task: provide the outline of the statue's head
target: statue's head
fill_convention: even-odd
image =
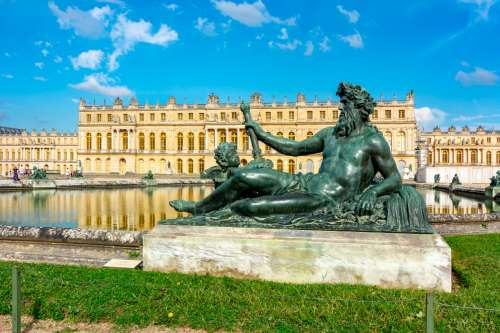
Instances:
[[[219,144],[215,150],[215,159],[218,165],[224,168],[233,167],[238,167],[240,163],[240,159],[237,152],[237,146],[233,143],[224,142]]]
[[[364,123],[369,122],[369,116],[374,110],[376,104],[368,92],[361,86],[343,82],[339,84],[336,94],[340,97],[340,108],[341,112],[337,126],[336,134],[340,136],[347,136],[356,128]]]

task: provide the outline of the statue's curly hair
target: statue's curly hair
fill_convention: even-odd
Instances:
[[[214,150],[216,160],[227,162],[227,158],[226,157],[228,153],[236,154],[237,152],[237,148],[236,144],[228,142],[224,142],[220,144],[219,144],[215,150],[215,152]]]
[[[370,116],[373,112],[376,104],[371,96],[364,88],[359,85],[354,85],[350,83],[341,82],[338,86],[337,90],[336,95],[340,97],[345,97],[353,102],[355,109],[359,111],[363,121],[368,121]]]

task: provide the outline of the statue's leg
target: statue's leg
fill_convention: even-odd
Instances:
[[[278,195],[269,195],[256,198],[243,199],[236,202],[231,205],[231,210],[240,215],[251,216],[258,216],[274,214],[289,214],[310,212],[327,205],[329,201],[326,197],[314,194],[295,192]]]
[[[253,169],[251,170],[238,170],[227,180],[213,191],[209,196],[198,202],[192,202],[180,200],[175,200],[169,203],[177,210],[189,212],[195,214],[201,214],[221,208],[228,204],[244,198],[253,197],[257,195],[264,195],[276,192],[282,185],[283,178],[287,175],[271,169]]]

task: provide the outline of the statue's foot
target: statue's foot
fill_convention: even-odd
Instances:
[[[195,207],[195,202],[191,201],[181,200],[173,200],[169,202],[169,205],[179,212],[185,212],[194,213]]]

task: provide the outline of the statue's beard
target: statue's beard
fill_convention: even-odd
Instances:
[[[346,108],[342,110],[342,111],[337,124],[335,134],[338,137],[346,137],[350,136],[353,131],[362,123],[361,115],[357,111],[350,109]]]

